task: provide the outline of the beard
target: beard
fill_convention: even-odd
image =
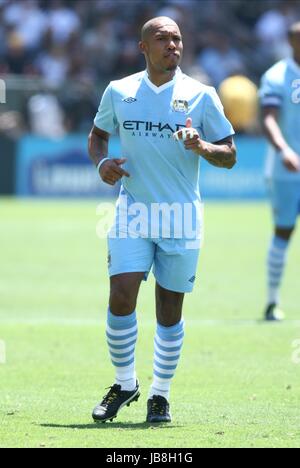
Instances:
[[[166,65],[165,70],[168,72],[173,72],[177,69],[181,62],[181,56],[175,56],[177,57],[172,56]]]
[[[168,67],[166,69],[167,72],[171,72],[176,70],[178,66],[178,64],[173,64],[175,65],[171,65]]]

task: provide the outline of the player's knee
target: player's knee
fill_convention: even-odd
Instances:
[[[180,322],[180,321],[182,317],[182,304],[159,303],[158,302],[156,310],[157,320],[160,325],[167,327],[173,326]]]
[[[134,312],[136,305],[136,299],[132,297],[131,293],[120,288],[112,287],[110,297],[110,309],[113,314],[121,316],[129,315]]]
[[[295,228],[294,227],[288,228],[283,228],[277,227],[275,232],[276,236],[283,240],[288,241],[290,240],[293,234]]]
[[[182,315],[180,311],[176,311],[175,313],[171,314],[157,313],[157,322],[164,327],[170,327],[174,326],[178,324],[182,318]]]

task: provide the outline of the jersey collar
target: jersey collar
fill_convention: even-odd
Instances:
[[[145,82],[150,88],[153,91],[157,94],[159,94],[163,91],[174,85],[178,78],[178,77],[182,75],[182,72],[180,68],[178,67],[174,76],[172,80],[160,86],[157,86],[150,81],[147,70],[145,70],[143,78]]]

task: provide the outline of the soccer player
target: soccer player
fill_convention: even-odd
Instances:
[[[115,382],[101,402],[93,411],[93,420],[103,422],[114,419],[121,408],[139,398],[140,392],[135,370],[135,348],[137,337],[136,303],[141,283],[146,278],[152,267],[156,282],[156,308],[157,326],[154,345],[154,373],[147,406],[147,422],[171,422],[169,403],[170,387],[178,364],[184,336],[184,321],[182,317],[182,310],[185,294],[193,290],[199,253],[200,197],[198,185],[200,156],[217,167],[232,168],[237,157],[232,137],[234,133],[233,128],[224,115],[222,106],[215,90],[186,76],[179,67],[183,49],[181,33],[176,23],[168,17],[158,17],[147,22],[143,27],[139,46],[146,59],[146,70],[120,80],[111,82],[105,91],[89,137],[89,153],[103,181],[113,186],[122,178],[122,184],[117,209],[115,225],[108,237],[109,257],[110,295],[107,322],[107,341],[116,376]],[[109,137],[118,128],[123,153],[114,159],[108,152]],[[154,216],[158,205],[161,209],[159,217]],[[191,214],[185,220],[181,215],[186,212]],[[139,222],[133,217],[139,209]]]
[[[268,253],[268,300],[265,312],[265,319],[270,321],[283,320],[284,314],[279,308],[280,299],[279,294],[286,263],[288,249],[300,209],[300,137],[299,133],[300,115],[300,22],[292,25],[289,31],[289,41],[292,48],[293,56],[277,63],[264,74],[261,85],[260,94],[263,116],[264,129],[270,144],[267,166],[267,176],[274,219],[275,230]]]

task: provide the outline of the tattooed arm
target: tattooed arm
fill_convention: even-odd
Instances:
[[[217,167],[225,168],[230,169],[236,164],[236,148],[232,137],[228,137],[224,139],[213,144],[200,140],[197,149],[197,154],[201,156],[205,159],[211,164]],[[186,146],[187,149],[193,149],[189,147],[189,140],[186,140],[187,145]]]
[[[236,164],[236,148],[232,136],[229,136],[219,141],[212,143],[202,140],[198,132],[195,128],[192,128],[192,119],[188,118],[186,122],[186,127],[178,131],[174,134],[174,138],[178,141],[183,141],[186,150],[190,150],[199,156],[201,156],[214,166],[230,169]]]

